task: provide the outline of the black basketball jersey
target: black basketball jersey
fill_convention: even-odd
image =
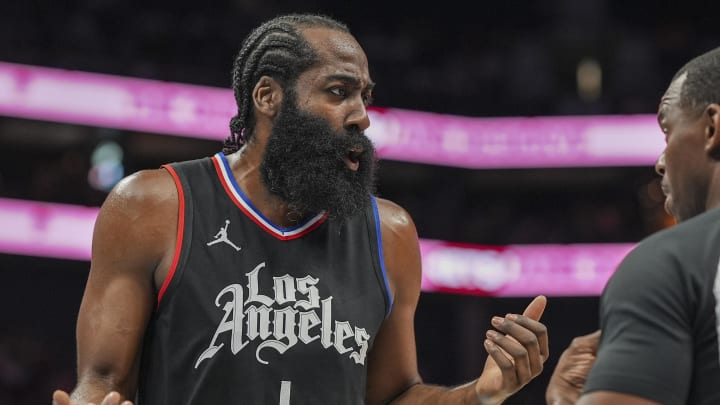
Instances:
[[[378,213],[375,199],[366,211],[344,221],[335,220],[323,212],[312,216],[290,229],[275,226],[255,208],[237,184],[223,153],[213,157],[163,166],[175,177],[180,203],[177,248],[169,274],[158,294],[158,306],[149,323],[144,343],[138,394],[139,405],[222,404],[359,404],[364,402],[368,354],[378,330],[392,304],[383,262]]]

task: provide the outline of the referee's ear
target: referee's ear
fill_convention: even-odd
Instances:
[[[706,142],[705,149],[709,156],[720,162],[720,104],[712,103],[706,107],[704,113],[706,126],[705,129],[705,136]]]

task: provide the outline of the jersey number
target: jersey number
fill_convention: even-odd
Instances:
[[[281,381],[280,394],[279,405],[290,405],[291,382],[292,381]]]

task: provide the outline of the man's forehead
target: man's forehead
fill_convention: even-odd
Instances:
[[[687,77],[687,72],[685,72],[672,81],[669,86],[664,95],[662,96],[660,106],[661,104],[661,108],[665,105],[669,105],[677,102],[680,98],[683,85]]]
[[[322,58],[336,59],[352,61],[367,65],[367,60],[363,49],[354,37],[349,33],[335,29],[325,28],[307,28],[302,30],[302,34],[308,42]]]
[[[351,34],[336,29],[322,28],[306,28],[302,30],[302,35],[319,55],[320,63],[310,69],[323,76],[331,77],[341,75],[351,77],[365,85],[371,83],[366,55],[360,45]]]
[[[673,107],[677,106],[680,100],[683,85],[687,77],[687,72],[685,72],[672,81],[664,94],[661,98],[658,108],[658,121],[661,122],[666,118],[667,114],[671,111]]]
[[[351,56],[361,54],[364,58],[364,51],[354,37],[349,33],[336,29],[321,27],[313,27],[311,28],[305,28],[301,30],[302,35],[315,50],[320,53],[328,53],[333,55],[346,56]]]

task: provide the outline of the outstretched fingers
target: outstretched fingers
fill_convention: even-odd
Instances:
[[[60,390],[55,390],[57,391],[54,391],[52,396],[53,400],[53,405],[71,405],[70,399],[68,394],[64,391]]]
[[[513,314],[509,314],[503,319],[507,320],[500,327],[505,327],[508,321],[511,322],[509,327],[510,331],[504,331],[509,335],[516,339],[526,348],[536,350],[540,357],[534,357],[541,359],[541,363],[545,362],[549,356],[549,342],[547,328],[543,323],[523,315]]]
[[[53,405],[95,405],[93,402],[81,403],[71,400],[69,395],[64,391],[60,390],[56,390],[53,394]],[[133,405],[132,402],[127,400],[123,401],[121,395],[117,392],[114,391],[107,394],[103,399],[100,405]]]
[[[100,405],[132,405],[132,402],[127,400],[123,401],[121,395],[117,392],[113,391],[113,392],[108,393],[103,400]]]
[[[120,396],[118,393],[114,392],[109,392],[111,393],[107,394],[103,400],[100,405],[119,405],[120,401]]]
[[[509,314],[504,317],[493,317],[492,324],[498,331],[487,331],[487,337],[492,345],[485,344],[489,354],[496,362],[503,373],[503,378],[507,380],[516,379],[519,384],[523,385],[542,372],[544,363],[549,355],[549,349],[547,329],[543,324],[524,315]],[[493,345],[497,346],[498,350],[493,350]]]
[[[501,386],[508,390],[509,392],[513,392],[523,385],[516,370],[515,360],[510,358],[512,357],[495,341],[502,339],[502,336],[498,333],[494,331],[488,331],[484,346],[488,354],[495,362],[501,373],[502,382]]]
[[[513,330],[513,323],[504,318],[497,317],[493,317],[492,324],[500,331],[505,334],[490,329],[487,333],[487,337],[496,345],[501,349],[501,353],[507,358],[498,365],[504,374],[508,373],[514,374],[519,384],[524,384],[534,376],[531,357],[539,351],[531,343],[527,349],[516,336],[521,334],[517,330]],[[514,332],[515,336],[511,334],[511,330]],[[529,337],[523,337],[526,341]]]

